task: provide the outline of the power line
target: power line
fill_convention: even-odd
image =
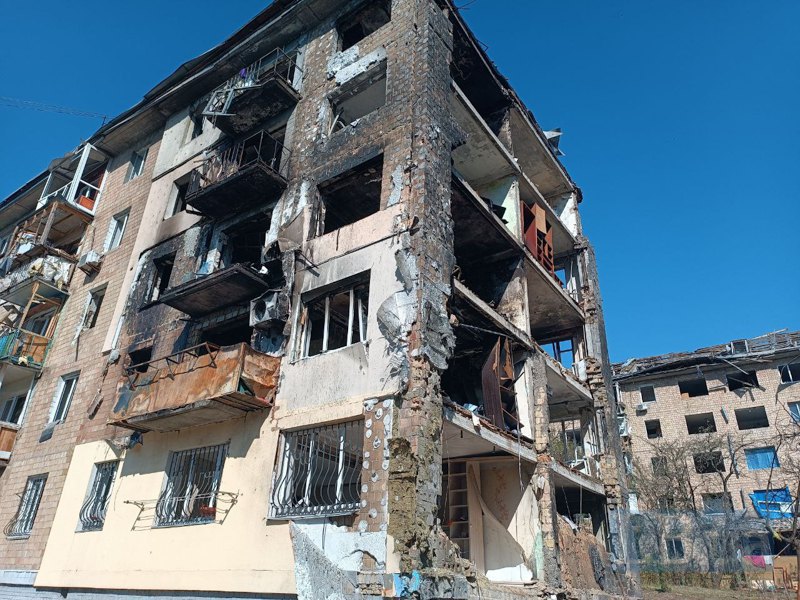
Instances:
[[[103,114],[60,106],[4,96],[0,96],[0,105],[15,108],[28,109],[43,112],[50,112],[82,117],[95,118],[103,119],[104,124],[109,116]]]

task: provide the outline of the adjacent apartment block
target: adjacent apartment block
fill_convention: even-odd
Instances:
[[[796,582],[797,501],[800,478],[798,443],[800,425],[800,332],[779,332],[752,339],[743,339],[694,351],[634,359],[614,366],[626,463],[632,478],[631,508],[642,569],[722,573],[746,573],[751,580],[773,580],[779,586]]]
[[[519,598],[559,592],[569,599],[636,593],[631,565],[628,499],[595,258],[580,224],[581,193],[557,158],[557,148],[488,58],[450,0],[277,0],[222,44],[182,66],[80,147],[0,204],[0,218],[9,236],[3,292],[9,341],[2,368],[4,472],[0,478],[0,518],[8,523],[0,547],[0,598],[208,597],[243,598]]]

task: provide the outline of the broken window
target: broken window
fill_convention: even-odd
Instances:
[[[673,497],[669,496],[661,496],[657,498],[657,507],[660,513],[672,515],[676,513],[675,501]]]
[[[789,412],[794,422],[800,424],[800,402],[792,402],[788,404]]]
[[[639,388],[641,403],[650,403],[656,401],[654,386],[649,385]]]
[[[684,380],[679,382],[679,389],[682,397],[695,397],[707,395],[709,394],[706,380],[702,377]]]
[[[341,21],[337,27],[340,41],[340,50],[347,50],[391,21],[391,0],[379,0],[371,2],[353,14],[349,15]]]
[[[54,398],[51,407],[50,416],[48,422],[49,424],[56,423],[61,423],[65,421],[71,402],[73,398],[79,375],[78,372],[66,375],[60,377]]]
[[[239,223],[225,231],[226,240],[224,248],[224,263],[229,266],[236,264],[261,265],[262,261],[262,255],[265,245],[266,236],[271,224],[271,214],[265,214]]]
[[[800,381],[800,362],[794,363],[779,366],[778,368],[781,376],[781,383],[791,383]]]
[[[165,215],[165,219],[187,210],[188,205],[186,200],[190,182],[190,175],[186,175],[173,183],[168,209]]]
[[[5,528],[4,532],[8,538],[21,538],[28,537],[32,531],[47,478],[47,474],[28,477],[24,491],[20,498],[20,502],[16,514],[12,520]]]
[[[154,266],[152,278],[150,283],[149,298],[149,302],[156,302],[168,288],[174,264],[175,254],[171,254],[154,260]]]
[[[685,417],[688,433],[692,435],[710,433],[716,432],[717,430],[714,417],[712,413],[701,413],[703,414],[687,415]]]
[[[104,245],[104,253],[112,250],[118,247],[122,240],[129,216],[130,209],[127,209],[117,214],[112,217]]]
[[[654,457],[651,457],[651,464],[654,476],[664,476],[668,475],[668,465],[667,458],[662,456],[658,456]]]
[[[484,365],[481,373],[484,411],[488,420],[503,430],[518,431],[519,423],[514,386],[515,378],[513,360],[513,352],[510,340],[506,338],[500,338],[492,349],[489,356]]]
[[[386,104],[387,77],[386,62],[384,61],[364,74],[356,77],[349,81],[340,88],[330,100],[333,116],[333,131],[340,130],[377,110]]]
[[[695,470],[698,474],[722,473],[726,471],[724,460],[720,451],[711,451],[693,454],[693,459]]]
[[[769,447],[745,449],[745,455],[747,466],[749,470],[764,470],[768,469],[779,468],[780,465],[776,450],[774,446]]]
[[[106,287],[104,286],[101,288],[90,292],[86,309],[84,314],[83,325],[83,329],[93,329],[97,323],[99,314],[106,292]]]
[[[759,387],[757,375],[755,371],[749,371],[745,373],[740,371],[737,371],[732,373],[727,374],[727,384],[730,391],[746,388]]]
[[[360,492],[364,430],[364,422],[359,420],[339,424],[282,432],[276,467],[273,478],[270,517],[276,519],[310,518],[351,514],[360,508]]]
[[[153,349],[151,345],[150,346],[129,352],[128,370],[133,372],[144,373],[148,371],[152,357]]]
[[[662,437],[662,433],[660,420],[656,419],[654,420],[646,420],[645,423],[646,434],[648,439],[656,439]]]
[[[705,514],[723,514],[731,511],[733,506],[731,497],[729,493],[721,493],[710,493],[702,494],[703,505]]]
[[[680,538],[666,538],[666,542],[667,554],[669,559],[674,560],[684,559],[684,549],[682,541]]]
[[[368,311],[369,283],[360,283],[347,288],[327,294],[305,302],[301,319],[302,329],[301,337],[302,343],[302,356],[308,357],[349,346],[356,343],[365,342],[367,338],[366,334]]]
[[[149,148],[145,148],[143,149],[132,153],[127,173],[126,172],[125,182],[128,182],[140,176],[144,172],[144,168]]]
[[[94,476],[89,490],[79,513],[79,530],[84,531],[97,531],[102,530],[105,519],[111,490],[120,461],[115,460],[96,464],[94,468]]]
[[[214,327],[203,330],[201,337],[202,342],[206,342],[221,347],[229,346],[244,343],[251,344],[253,329],[250,325],[249,320],[249,314],[245,314],[244,316],[236,319],[227,321]]]
[[[748,430],[760,428],[765,428],[769,427],[769,422],[764,405],[757,407],[737,409],[735,411],[738,428],[741,430]]]
[[[319,189],[324,213],[323,228],[323,233],[328,233],[361,220],[379,211],[381,206],[381,199],[383,172],[383,154],[345,173],[320,185]]]
[[[574,347],[572,338],[568,338],[566,339],[550,342],[543,345],[544,350],[564,367],[568,369],[572,367],[575,359]]]
[[[228,444],[221,445],[199,448],[172,453],[168,466],[166,484],[156,504],[156,526],[160,527],[215,522],[221,476],[228,449]]]

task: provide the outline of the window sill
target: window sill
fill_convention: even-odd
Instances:
[[[24,535],[12,535],[6,536],[6,539],[12,541],[22,540],[26,540],[30,538],[30,534],[26,534]]]
[[[295,364],[321,357],[335,355],[335,354],[361,346],[366,350],[370,343],[370,341],[369,340],[362,342],[358,342],[332,350],[331,350],[308,356],[301,357],[294,360],[291,364]]]

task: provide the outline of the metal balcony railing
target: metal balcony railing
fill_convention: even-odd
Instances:
[[[249,167],[259,165],[279,174],[280,165],[289,155],[283,144],[273,137],[264,129],[247,137],[240,141],[218,147],[199,167],[192,172],[187,193],[187,201],[190,205],[192,198],[213,186],[224,182],[236,176]]]
[[[18,364],[34,367],[41,367],[49,350],[50,338],[21,329],[0,329],[0,360],[10,360]]]

